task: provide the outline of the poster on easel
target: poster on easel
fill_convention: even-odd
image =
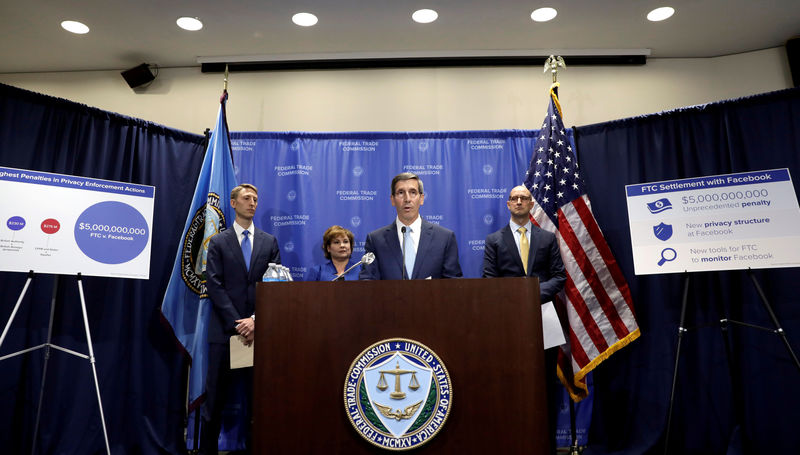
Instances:
[[[800,210],[788,168],[768,170],[627,185],[626,190],[635,275],[707,271],[800,267]]]
[[[44,273],[142,279],[149,279],[149,268],[155,187],[122,182],[4,167],[0,167],[0,236],[0,271]]]

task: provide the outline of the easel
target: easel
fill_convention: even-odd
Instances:
[[[56,345],[52,343],[52,335],[55,309],[58,293],[59,276],[55,275],[48,330],[47,342],[43,344],[0,357],[0,361],[22,354],[44,348],[44,363],[32,447],[31,453],[35,455],[44,393],[48,362],[51,348],[85,359],[88,359],[92,369],[106,448],[106,453],[110,455],[110,449],[100,393],[98,379],[96,371],[92,340],[91,339],[82,282],[82,275],[77,273],[77,284],[80,296],[83,319],[89,354],[87,355]],[[26,282],[0,338],[0,347],[1,347],[31,282],[34,276],[34,271],[30,270]]]
[[[781,338],[795,364],[800,372],[800,363],[791,346],[758,281],[755,277],[752,270],[748,268],[746,272],[753,283],[763,305],[772,321],[775,328],[773,329],[744,322],[729,319],[722,314],[720,318],[720,326],[723,336],[729,368],[731,367],[732,357],[730,343],[728,337],[728,324],[734,324],[772,332]],[[669,404],[668,416],[664,447],[664,454],[668,455],[674,399],[680,358],[682,337],[689,329],[685,328],[686,310],[688,299],[689,281],[690,275],[685,271],[684,287],[678,332],[677,348]],[[733,371],[730,371],[731,378],[733,382]]]

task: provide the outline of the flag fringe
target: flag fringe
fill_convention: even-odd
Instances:
[[[563,114],[557,94],[555,90],[556,89],[561,85],[557,82],[551,85],[550,89],[550,93],[553,100],[554,104],[557,109],[562,120],[563,122]]]
[[[588,388],[583,380],[585,376],[605,360],[617,351],[626,346],[638,338],[641,334],[639,327],[612,345],[602,353],[601,353],[574,375],[572,383],[567,379],[560,366],[558,368],[558,377],[561,380],[573,401],[577,403],[588,396]]]

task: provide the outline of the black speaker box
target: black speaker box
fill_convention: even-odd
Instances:
[[[788,40],[785,45],[794,87],[800,87],[800,37],[795,37]]]
[[[150,70],[148,64],[142,62],[142,64],[130,69],[121,72],[122,76],[131,88],[135,88],[150,82],[155,79],[155,77]]]

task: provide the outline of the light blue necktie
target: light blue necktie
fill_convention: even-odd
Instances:
[[[241,243],[241,246],[246,266],[246,267],[249,272],[250,260],[251,262],[252,248],[251,243],[249,237],[249,233],[248,229],[243,231],[244,238]]]
[[[411,235],[412,231],[411,227],[407,227],[404,235],[405,261],[405,265],[408,278],[411,279],[414,268],[416,252],[415,244]]]

